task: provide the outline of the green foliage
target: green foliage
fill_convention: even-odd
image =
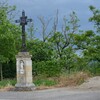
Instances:
[[[60,62],[54,61],[42,61],[40,62],[33,62],[33,73],[37,75],[43,75],[47,77],[51,77],[59,75],[61,71],[61,67],[59,63]]]
[[[15,86],[16,82],[16,80],[14,78],[13,80],[11,79],[6,80],[8,79],[0,81],[0,88],[8,87],[11,86]]]
[[[90,17],[89,21],[96,23],[94,25],[98,33],[99,31],[100,33],[100,10],[95,8],[95,7],[91,5],[90,8],[91,12],[92,10],[93,15],[94,16]]]
[[[51,59],[52,53],[51,49],[52,49],[49,44],[50,43],[45,43],[37,39],[35,40],[27,41],[27,44],[28,52],[29,50],[32,55],[32,61],[38,62],[41,61],[46,61]]]
[[[6,63],[4,64],[3,65],[3,69],[2,67],[3,73],[3,77],[6,78],[15,78],[16,76],[16,66],[14,65],[16,65],[14,61],[10,61],[7,65]]]
[[[45,79],[37,79],[39,80],[35,80],[34,83],[36,86],[53,86],[57,84],[57,82],[53,80]]]
[[[10,69],[9,67],[6,67],[6,68],[3,66],[2,65],[8,66],[8,64],[10,61],[15,61],[15,55],[16,55],[18,49],[19,50],[19,44],[20,44],[20,33],[21,33],[20,28],[12,23],[10,22],[13,20],[12,18],[14,17],[12,16],[13,14],[11,14],[15,10],[15,6],[10,6],[7,4],[7,2],[4,2],[3,1],[2,2],[0,1],[0,65],[1,65],[0,67],[0,73],[1,73],[1,75],[3,77],[3,75],[2,74],[5,74],[4,72],[9,72],[7,70],[12,71],[12,69],[15,69],[15,67],[14,66],[16,65],[11,66],[11,70]],[[12,75],[9,74],[7,75],[6,76],[8,76],[8,77],[12,77]],[[15,73],[15,70],[14,70],[14,73]],[[12,67],[14,67],[14,68],[12,68]],[[3,71],[5,71],[3,72]],[[15,76],[15,74],[14,75]],[[11,14],[11,15],[10,14]],[[6,64],[6,65],[5,64]],[[2,66],[2,67],[1,67]],[[5,76],[5,75],[4,76]]]
[[[99,73],[99,69],[100,65],[99,67],[100,63],[99,64],[100,60],[100,36],[96,34],[92,31],[86,31],[86,32],[79,35],[79,34],[74,35],[76,47],[77,50],[81,50],[81,59],[80,57],[81,62],[77,64],[81,65],[80,64],[80,63],[84,65],[83,67],[85,67],[82,69],[86,70],[89,70],[91,73],[96,75],[96,73]]]
[[[0,15],[3,15],[1,16],[0,17],[0,60],[1,58],[0,62],[4,61],[7,62],[10,60],[15,58],[16,50],[16,43],[18,43],[18,41],[17,41],[20,37],[20,32],[18,27],[11,23],[7,16],[8,16],[8,12],[11,11],[12,11],[12,8],[14,11],[13,7],[9,6],[5,3],[1,3],[0,1],[1,6],[0,4]]]

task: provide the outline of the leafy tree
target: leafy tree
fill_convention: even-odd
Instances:
[[[56,33],[55,31],[50,39],[49,37],[49,43],[50,41],[53,47],[54,45],[54,51],[55,51],[57,55],[55,56],[58,58],[63,58],[61,57],[65,54],[62,54],[65,52],[66,48],[71,48],[74,46],[72,44],[73,38],[71,34],[74,34],[77,30],[79,26],[78,23],[79,19],[77,17],[75,12],[72,12],[70,15],[70,20],[67,20],[64,16],[63,22],[64,20],[64,26],[63,24],[62,32],[60,32],[56,30]],[[56,24],[55,25],[56,27]]]
[[[81,59],[83,59],[84,63],[81,63],[84,65],[85,69],[89,69],[88,68],[90,69],[94,67],[91,67],[91,64],[95,63],[94,68],[99,67],[100,57],[100,36],[96,35],[93,31],[89,30],[91,31],[87,31],[81,34],[74,34],[75,46],[76,44],[75,48],[76,46],[76,50],[80,50],[81,52]]]
[[[3,63],[7,63],[11,60],[14,60],[15,59],[15,55],[17,51],[16,47],[20,48],[19,47],[20,34],[20,30],[19,27],[18,27],[11,23],[9,19],[8,20],[8,15],[14,8],[7,5],[7,3],[1,2],[0,3],[0,60],[1,70],[1,74],[3,73],[2,70],[3,69],[2,66]],[[3,77],[3,75],[1,75],[1,80]]]
[[[32,55],[32,60],[35,61],[45,61],[51,59],[51,48],[48,43],[44,43],[44,42],[38,39],[34,39],[36,40],[30,40],[32,41],[29,40],[27,44],[28,52],[29,50]]]
[[[99,69],[100,69],[99,66],[100,66],[100,34],[97,34],[97,33],[100,33],[100,10],[93,6],[90,6],[90,9],[92,12],[93,13],[93,16],[92,17],[91,16],[89,20],[94,23],[94,25],[96,29],[96,33],[95,33],[96,35],[94,36],[94,39],[93,39],[93,45],[94,45],[94,48],[92,48],[90,49],[90,52],[92,52],[91,58],[92,58],[94,64],[91,64],[94,65],[95,67],[98,67],[97,69],[98,69],[98,72],[100,72],[100,70]],[[99,68],[99,69],[98,68]],[[96,72],[95,73],[96,73]]]
[[[94,22],[94,25],[98,33],[99,31],[100,33],[100,10],[99,9],[95,9],[97,8],[91,5],[90,7],[89,7],[93,14],[92,18],[91,16],[89,20],[89,21]]]

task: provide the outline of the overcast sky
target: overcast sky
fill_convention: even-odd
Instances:
[[[26,14],[29,17],[27,18],[32,18],[34,21],[36,27],[40,27],[38,26],[42,23],[39,22],[37,17],[39,16],[43,16],[47,19],[51,18],[55,18],[54,17],[56,14],[57,8],[59,11],[59,21],[61,24],[59,25],[62,25],[61,20],[62,22],[63,16],[67,15],[66,16],[68,17],[71,12],[74,11],[78,14],[77,15],[80,20],[81,29],[90,29],[92,28],[92,24],[87,22],[89,21],[88,20],[91,15],[92,17],[92,14],[89,9],[89,6],[92,5],[98,8],[99,10],[100,6],[100,0],[8,0],[10,6],[11,5],[16,5],[17,9],[19,12],[19,16],[21,15],[21,11],[24,10],[25,10]]]

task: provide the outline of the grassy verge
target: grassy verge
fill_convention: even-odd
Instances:
[[[16,82],[16,80],[14,79],[5,79],[1,81],[0,82],[0,89],[8,87],[11,87],[15,86]]]
[[[90,75],[88,73],[84,72],[78,72],[74,73],[68,74],[63,74],[58,77],[47,78],[41,77],[35,77],[34,80],[34,84],[36,85],[37,89],[45,89],[59,87],[75,86],[82,84],[86,79],[90,77]],[[16,83],[16,80],[15,79],[11,80],[13,79],[8,79],[0,81],[0,89],[4,88],[8,87],[6,88],[14,87]]]
[[[73,73],[67,74],[62,74],[58,77],[56,77],[41,79],[42,78],[38,79],[36,78],[34,82],[37,87],[37,89],[46,89],[50,88],[63,87],[67,87],[76,86],[80,85],[85,82],[85,80],[89,78],[91,75],[89,73],[85,72],[77,72]]]
[[[37,79],[39,80],[35,80],[34,83],[35,84],[37,85],[35,86],[53,86],[57,84],[57,82],[53,80],[47,79]]]

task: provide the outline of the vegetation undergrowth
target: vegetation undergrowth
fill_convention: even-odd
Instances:
[[[69,73],[64,73],[62,74],[58,77],[52,77],[47,78],[45,77],[44,79],[42,75],[42,77],[38,76],[34,78],[34,84],[35,84],[37,89],[44,89],[48,88],[63,87],[76,86],[81,84],[87,79],[92,76],[89,74],[91,73],[81,72],[75,72],[68,74]],[[14,79],[5,79],[1,81],[0,82],[0,89],[14,87],[16,83],[16,80]]]
[[[8,88],[11,87],[15,86],[16,82],[16,80],[14,79],[5,79],[1,81],[0,82],[0,89],[8,87]]]
[[[35,79],[34,82],[37,87],[37,89],[44,89],[48,88],[63,87],[67,87],[76,86],[80,85],[85,82],[85,80],[92,76],[89,72],[75,72],[68,74],[69,73],[64,73],[57,77],[45,78],[46,79],[41,78],[39,79]]]

